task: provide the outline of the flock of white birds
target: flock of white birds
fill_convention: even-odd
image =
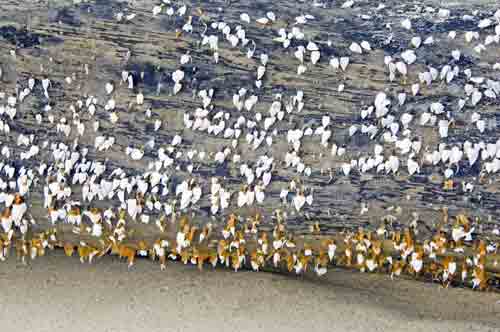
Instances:
[[[244,208],[257,209],[279,193],[279,203],[272,207],[299,216],[309,207],[319,203],[314,198],[324,188],[307,184],[311,174],[327,174],[330,182],[337,177],[349,178],[355,174],[404,175],[409,177],[437,169],[444,180],[460,181],[460,170],[480,167],[477,176],[462,183],[463,192],[473,192],[478,181],[486,181],[500,171],[500,139],[491,136],[497,126],[493,116],[485,116],[476,111],[483,104],[498,105],[500,61],[488,64],[490,70],[487,76],[472,65],[460,65],[464,52],[478,58],[490,53],[498,55],[500,36],[500,10],[464,13],[460,19],[474,24],[472,31],[447,31],[446,37],[415,32],[414,23],[419,18],[401,15],[400,24],[386,24],[385,44],[396,40],[400,31],[412,37],[400,52],[383,55],[387,84],[400,83],[399,93],[385,88],[364,100],[355,117],[360,121],[344,129],[349,140],[362,135],[370,140],[369,152],[358,153],[355,146],[336,141],[335,110],[321,110],[319,123],[304,125],[295,122],[308,108],[308,95],[299,89],[290,94],[275,93],[269,98],[259,93],[280,69],[273,68],[274,56],[253,37],[257,33],[271,34],[274,46],[289,57],[285,61],[295,64],[297,77],[305,77],[317,66],[323,66],[324,75],[347,75],[359,59],[381,51],[369,40],[346,41],[341,46],[329,39],[310,38],[304,27],[315,25],[317,17],[307,11],[321,12],[323,6],[333,6],[342,11],[353,10],[367,1],[298,1],[303,13],[291,19],[278,11],[267,11],[260,15],[241,11],[238,22],[230,24],[216,18],[202,8],[178,1],[165,0],[151,5],[150,12],[128,10],[114,13],[115,23],[132,25],[138,19],[182,21],[172,40],[195,39],[200,51],[210,55],[211,64],[196,64],[197,58],[189,51],[175,53],[178,65],[164,82],[158,83],[157,94],[136,86],[146,75],[125,70],[116,73],[117,79],[102,81],[97,88],[101,97],[82,94],[62,113],[53,113],[61,90],[72,90],[89,77],[88,63],[82,73],[71,73],[61,81],[47,75],[30,77],[26,82],[17,81],[14,92],[0,84],[0,131],[7,137],[14,137],[1,145],[0,203],[11,210],[11,216],[2,217],[1,230],[7,233],[17,226],[22,233],[46,216],[30,215],[30,206],[40,192],[51,223],[80,223],[68,212],[77,205],[86,210],[104,201],[119,202],[105,211],[110,219],[117,207],[127,211],[130,218],[148,225],[155,214],[166,215],[197,212],[204,198],[209,202],[208,211],[214,218]],[[193,90],[190,85],[193,75],[207,66],[224,66],[231,61],[221,55],[226,51],[256,65],[252,85],[231,86],[222,92],[215,84],[210,88]],[[158,116],[163,111],[152,107],[152,101],[158,93],[168,94],[171,99],[183,94],[193,95],[192,110],[182,112],[182,128],[173,135],[167,135],[172,124]],[[124,145],[119,135],[114,136],[112,128],[122,128],[121,119],[129,119],[127,112],[141,112],[149,125],[148,138],[140,144]],[[449,58],[449,63],[439,67],[424,65],[419,54],[431,52],[441,38],[456,42],[458,47],[441,56]],[[420,101],[426,108],[404,110],[404,106],[427,90],[460,88],[461,97],[437,101]],[[56,129],[57,135],[22,133],[16,120],[34,114],[35,125],[45,125]],[[453,9],[421,6],[420,13],[441,22],[456,16]],[[211,151],[201,143],[190,139],[195,135],[222,138],[226,143]],[[315,142],[314,160],[335,160],[335,167],[317,168],[309,158],[306,142]],[[236,169],[236,190],[224,175],[205,171],[207,167],[213,169]],[[272,184],[283,168],[292,173],[285,186],[278,188]],[[438,137],[434,145],[427,144],[416,128],[424,128]],[[231,94],[230,106],[219,108],[216,104],[218,95]],[[457,114],[465,115],[467,131],[455,131]],[[389,8],[382,2],[372,8],[377,17],[383,17]],[[3,49],[4,58],[15,62],[18,49]],[[44,102],[37,108],[21,108],[33,98],[41,98]],[[126,158],[128,167],[118,167],[111,162],[113,158]],[[350,82],[339,79],[338,93],[342,94]],[[103,229],[96,223],[92,230],[93,235],[100,236]],[[130,171],[136,165],[147,165],[138,174]],[[336,55],[325,55],[330,48],[343,49]],[[22,208],[15,204],[16,194],[24,198]],[[133,92],[135,98],[123,101],[119,97]],[[80,143],[89,137],[93,138],[93,145]],[[372,16],[364,13],[360,19],[370,21]],[[4,68],[0,63],[0,80]],[[281,124],[287,124],[288,129],[282,130]],[[499,236],[498,227],[491,231]],[[369,205],[363,204],[362,214]]]

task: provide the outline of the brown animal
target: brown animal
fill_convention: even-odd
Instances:
[[[29,242],[23,239],[17,239],[15,242],[16,254],[18,259],[21,259],[22,263],[25,264],[26,264],[26,257],[29,254],[28,249]]]
[[[76,246],[69,242],[65,242],[67,243],[64,243],[63,248],[66,255],[66,256],[71,257],[73,254]]]
[[[404,242],[406,246],[406,249],[409,249],[414,247],[414,242],[412,234],[410,229],[406,228],[404,232]]]
[[[395,276],[400,276],[405,266],[405,263],[402,261],[398,260],[394,262],[393,263],[391,269],[391,274],[390,276],[392,280]]]
[[[29,242],[31,259],[34,260],[37,256],[40,257],[45,255],[45,246],[49,244],[48,243],[44,237],[44,234],[40,234],[39,237],[32,238]]]
[[[12,231],[8,234],[4,233],[0,235],[0,261],[5,261],[8,256],[9,256],[9,252],[11,243],[11,237],[13,233]]]
[[[213,267],[214,269],[216,266],[218,261],[218,257],[216,252],[212,250],[209,254],[209,262]]]
[[[204,226],[201,233],[200,234],[199,239],[199,243],[201,243],[204,241],[208,241],[209,237],[211,236],[212,230],[212,225],[213,224],[209,223],[208,224]]]
[[[168,241],[160,239],[159,239],[154,242],[153,246],[150,250],[150,256],[153,261],[157,258],[158,256],[160,264],[160,269],[163,270],[166,268],[166,260],[167,254],[166,249],[168,246]]]
[[[193,253],[191,259],[191,260],[193,264],[197,264],[199,270],[201,271],[205,262],[205,261],[209,261],[210,257],[210,255],[207,249],[200,249],[195,247],[194,249],[193,247]]]
[[[302,270],[306,273],[311,259],[313,256],[309,256],[303,255],[301,254],[298,259],[302,265]]]
[[[93,259],[99,252],[99,250],[88,245],[82,242],[78,247],[78,252],[80,259],[81,263],[84,263],[87,258],[90,265],[91,264]]]
[[[119,244],[118,247],[119,257],[121,258],[125,257],[127,258],[128,266],[129,269],[133,266],[136,254],[136,250],[130,247],[123,244]]]
[[[486,290],[488,287],[488,280],[486,276],[486,273],[483,266],[477,266],[473,271],[473,289],[478,289],[482,291]]]
[[[296,256],[290,253],[289,253],[286,258],[288,272],[292,272],[296,263]]]
[[[316,259],[316,265],[320,267],[327,267],[329,262],[330,262],[329,257],[326,251],[322,250],[321,249],[318,256]]]
[[[345,244],[346,246],[344,252],[343,262],[346,267],[351,267],[352,265],[353,254],[352,247],[352,240],[349,236],[346,240],[347,240]]]
[[[443,190],[453,190],[454,185],[454,181],[451,179],[447,179],[449,180],[444,181],[443,186]]]
[[[264,256],[261,251],[255,250],[251,252],[250,257],[250,262],[251,266],[254,271],[258,271],[264,264],[265,258],[264,260]]]
[[[231,256],[232,261],[231,262],[232,264],[232,268],[236,271],[237,271],[242,268],[245,261],[245,248],[243,245],[239,245],[241,246],[235,250]]]

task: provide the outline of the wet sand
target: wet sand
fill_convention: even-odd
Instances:
[[[336,269],[321,278],[311,276],[300,277],[269,273],[237,272],[221,269],[199,271],[193,266],[170,262],[166,271],[160,272],[158,266],[147,260],[141,260],[130,270],[115,257],[104,257],[92,265],[79,264],[77,257],[67,258],[59,251],[24,266],[13,258],[0,265],[0,286],[2,298],[0,302],[0,320],[3,330],[13,332],[30,330],[40,332],[85,331],[269,331],[278,329],[286,331],[500,331],[500,297],[494,293],[477,293],[464,289],[444,289],[437,285],[405,280],[391,281],[388,276],[356,273]]]

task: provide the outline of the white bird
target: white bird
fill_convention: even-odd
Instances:
[[[299,45],[294,53],[294,56],[302,63],[304,62],[304,58],[305,50],[304,46],[300,45]]]
[[[243,13],[241,14],[240,15],[240,20],[249,24],[250,22],[250,17],[247,13]]]
[[[33,90],[33,89],[35,85],[35,78],[34,80],[31,76],[28,81],[28,86],[29,90]],[[0,77],[1,79],[1,74]]]
[[[154,126],[154,131],[158,131],[161,126],[162,122],[161,120],[157,119],[156,121],[155,119]]]
[[[188,51],[188,53],[181,55],[180,60],[181,65],[183,65],[189,63],[191,60],[191,56]]]
[[[342,170],[344,175],[347,176],[350,174],[351,168],[351,164],[349,163],[343,163],[342,166]]]
[[[413,117],[412,115],[408,113],[404,113],[401,117],[400,119],[402,124],[403,124],[404,128],[407,128],[409,123],[412,121]]]
[[[445,120],[440,120],[439,123],[439,132],[440,136],[444,138],[448,137],[449,121]]]
[[[479,120],[477,121],[476,122],[476,126],[480,132],[481,133],[483,133],[485,131],[486,123],[484,120]]]
[[[184,71],[178,69],[172,73],[172,79],[175,83],[179,83],[183,79],[185,75]]]
[[[412,26],[410,19],[407,18],[402,21],[401,20],[401,25],[404,29],[409,30],[411,30]]]
[[[360,46],[361,46],[363,50],[367,51],[371,51],[372,50],[371,47],[370,43],[367,41],[363,40],[360,44]]]
[[[486,18],[479,21],[478,26],[481,30],[482,29],[489,27],[492,23],[492,21],[488,18]]]
[[[126,154],[130,156],[130,158],[134,160],[138,160],[142,159],[143,155],[144,155],[144,151],[140,150],[141,149],[128,147],[126,149]]]
[[[136,97],[136,101],[138,105],[142,105],[144,101],[144,97],[142,93],[138,93]]]
[[[351,43],[351,44],[349,48],[351,51],[351,52],[355,53],[362,54],[362,49],[360,45],[358,43],[355,42]]]
[[[182,137],[178,135],[175,135],[173,139],[172,140],[171,144],[172,146],[176,146],[182,143]]]
[[[266,13],[267,19],[268,17],[271,21],[275,22],[273,21],[276,21],[276,17],[274,13],[272,12],[268,12]]]
[[[343,70],[341,71],[346,71],[348,65],[350,61],[349,57],[341,57],[340,60],[340,68]]]
[[[152,10],[153,17],[154,16],[156,16],[160,14],[162,10],[163,6],[163,3],[159,5],[155,5]]]
[[[108,95],[112,93],[114,89],[114,87],[112,83],[111,82],[107,82],[105,86],[106,92]]]
[[[349,8],[353,6],[354,4],[354,0],[348,0],[344,2],[341,6],[341,8]]]
[[[177,12],[179,16],[184,16],[187,10],[187,6],[185,5],[182,6],[177,9]]]
[[[414,174],[419,172],[420,170],[420,168],[417,162],[410,158],[409,157],[407,164],[408,172],[410,175],[410,176]]]
[[[295,208],[298,213],[306,203],[306,198],[302,192],[298,192],[293,199],[293,203]]]
[[[306,72],[307,68],[305,65],[299,65],[297,68],[297,73],[299,76]]]
[[[482,98],[482,93],[480,91],[476,90],[473,91],[471,98],[471,104],[474,106],[476,106]]]
[[[411,43],[414,48],[419,48],[422,42],[422,39],[418,36],[411,38]]]
[[[402,53],[401,52],[401,56],[405,62],[409,65],[413,64],[416,60],[417,58],[415,52],[412,50],[407,50]]]
[[[261,65],[261,66],[258,67],[257,72],[257,80],[260,80],[264,75],[266,71],[266,67]]]
[[[313,65],[317,64],[320,59],[321,55],[320,51],[312,51],[311,54],[311,62]]]

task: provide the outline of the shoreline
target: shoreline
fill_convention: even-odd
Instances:
[[[445,289],[438,285],[399,279],[392,281],[385,275],[352,272],[335,268],[323,277],[303,276],[245,271],[234,272],[226,269],[206,269],[201,272],[194,266],[169,261],[165,272],[147,259],[139,259],[131,270],[115,257],[104,256],[91,264],[80,264],[77,258],[65,257],[61,251],[55,251],[25,266],[13,259],[0,264],[0,286],[4,299],[0,305],[0,317],[4,329],[15,332],[28,329],[57,332],[75,328],[79,331],[198,331],[202,328],[206,331],[266,331],[275,328],[297,331],[306,329],[346,331],[420,331],[425,328],[434,331],[500,331],[500,303],[496,293],[477,294],[467,289],[451,288]]]

